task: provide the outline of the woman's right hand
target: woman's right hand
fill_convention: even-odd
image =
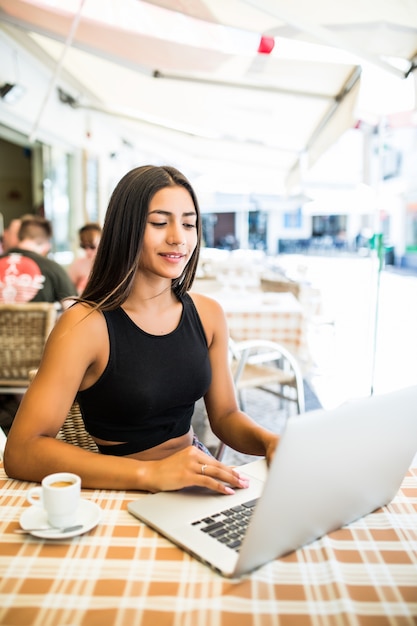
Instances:
[[[183,488],[193,486],[203,487],[225,495],[232,495],[235,488],[247,488],[249,484],[248,478],[241,475],[236,469],[225,465],[193,446],[188,447],[162,460],[154,461],[146,461],[141,463],[141,489],[152,492],[177,490]]]

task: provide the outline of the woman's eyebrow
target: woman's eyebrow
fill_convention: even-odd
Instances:
[[[156,209],[156,210],[151,211],[147,214],[149,215],[156,214],[169,216],[174,214],[172,212],[160,209]],[[188,212],[184,212],[181,217],[192,217],[197,215],[195,211],[192,211]]]

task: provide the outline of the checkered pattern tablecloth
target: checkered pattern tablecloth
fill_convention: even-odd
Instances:
[[[226,580],[148,528],[127,512],[127,502],[136,497],[146,497],[134,493],[105,491],[83,491],[83,497],[97,503],[103,510],[103,521],[87,534],[67,540],[50,541],[14,534],[13,530],[19,526],[19,517],[26,506],[25,493],[30,484],[7,479],[0,464],[0,625],[5,626],[235,626],[408,626],[417,625],[417,466],[408,473],[398,494],[390,505],[285,557],[272,562],[240,580]]]
[[[236,341],[251,339],[265,339],[281,343],[297,357],[304,361],[306,355],[306,340],[305,321],[303,309],[299,302],[291,293],[267,294],[262,292],[227,294],[219,292],[210,295],[219,301],[225,312],[231,337]]]
[[[286,347],[296,356],[303,345],[303,322],[301,312],[296,312],[288,313],[271,310],[266,312],[226,312],[230,334],[233,339],[237,341],[249,339],[265,339],[280,343]]]

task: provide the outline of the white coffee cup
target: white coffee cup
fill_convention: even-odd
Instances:
[[[32,505],[41,507],[46,511],[49,524],[54,527],[62,528],[76,523],[81,494],[81,480],[79,476],[75,474],[66,472],[61,472],[48,475],[42,481],[41,486],[34,487],[29,490],[27,494],[27,499]]]

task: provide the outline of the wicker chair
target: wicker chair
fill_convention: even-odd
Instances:
[[[57,435],[57,438],[66,442],[94,452],[98,452],[97,446],[93,439],[86,430],[84,424],[78,402],[74,401],[65,421]]]
[[[90,434],[86,431],[78,402],[74,400],[64,423],[57,434],[56,438],[66,442],[94,452],[98,452],[97,446]],[[35,377],[37,370],[34,369],[29,372],[29,381],[31,382]]]
[[[30,303],[0,304],[0,393],[7,394],[20,394],[25,392],[29,384],[28,374],[31,369],[39,366],[46,340],[56,321],[57,311],[53,303]]]

